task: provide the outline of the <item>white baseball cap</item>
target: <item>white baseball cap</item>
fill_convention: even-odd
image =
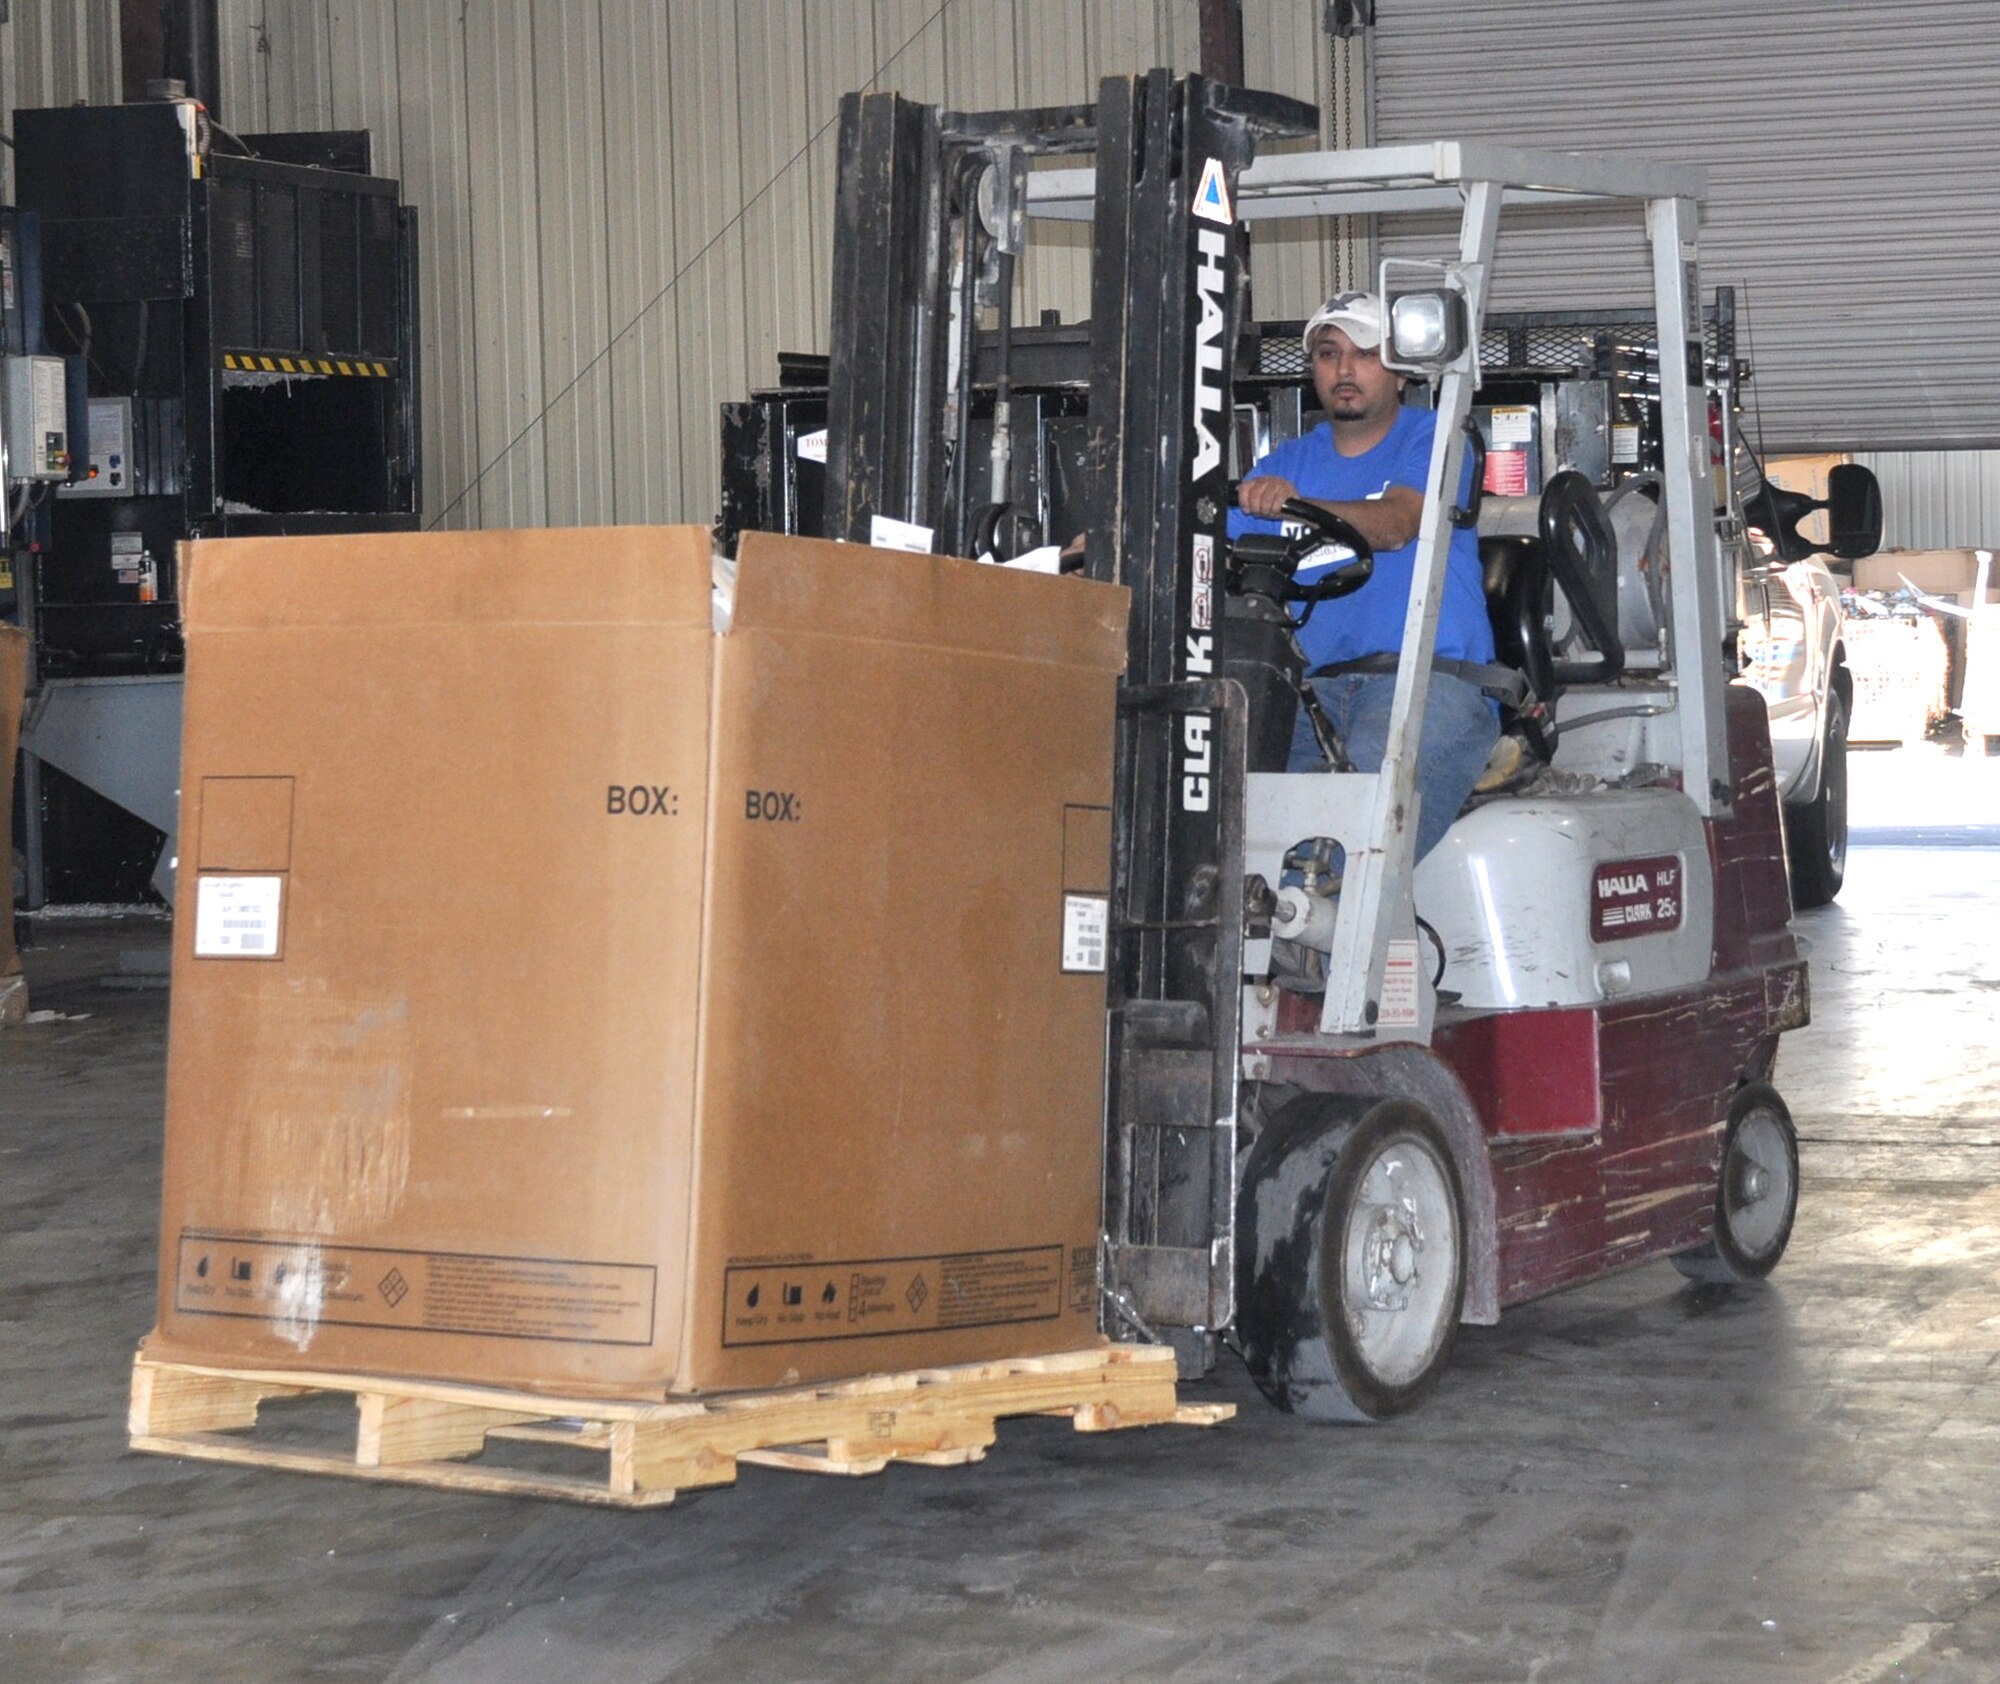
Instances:
[[[1334,294],[1315,311],[1306,324],[1302,336],[1302,343],[1307,356],[1312,354],[1314,336],[1321,327],[1331,325],[1339,327],[1358,349],[1367,350],[1379,347],[1383,337],[1383,313],[1380,299],[1371,292],[1350,291]]]

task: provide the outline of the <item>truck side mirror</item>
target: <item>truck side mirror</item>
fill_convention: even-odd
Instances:
[[[1799,525],[1824,505],[1804,494],[1780,487],[1767,479],[1762,479],[1755,494],[1745,499],[1744,514],[1748,524],[1769,541],[1778,560],[1787,563],[1802,561],[1818,551],[1818,546],[1799,532]]]
[[[1827,508],[1830,538],[1829,547],[1835,555],[1850,561],[1866,557],[1879,549],[1882,540],[1883,516],[1879,483],[1870,469],[1857,464],[1840,464],[1829,470]]]

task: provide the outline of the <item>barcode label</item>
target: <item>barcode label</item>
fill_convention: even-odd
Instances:
[[[245,876],[202,875],[197,882],[194,952],[197,957],[228,958],[274,958],[279,952],[284,877],[275,875]]]
[[[1108,901],[1102,897],[1065,895],[1064,903],[1062,970],[1066,973],[1104,973],[1107,966]]]

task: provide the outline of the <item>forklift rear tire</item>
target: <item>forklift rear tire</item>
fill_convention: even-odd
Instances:
[[[1786,1250],[1795,1217],[1800,1180],[1796,1129],[1782,1098],[1768,1084],[1758,1083],[1741,1088],[1732,1105],[1724,1140],[1712,1239],[1671,1259],[1683,1275],[1701,1284],[1729,1285],[1757,1282],[1769,1275]]]
[[[1458,1171],[1441,1131],[1421,1107],[1399,1100],[1308,1094],[1288,1103],[1260,1136],[1245,1167],[1238,1208],[1240,1274],[1237,1330],[1246,1365],[1266,1396],[1281,1409],[1315,1420],[1368,1423],[1409,1410],[1429,1391],[1448,1358],[1462,1311],[1466,1277],[1464,1202]]]

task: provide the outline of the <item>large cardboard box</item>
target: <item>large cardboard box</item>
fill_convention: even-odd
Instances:
[[[14,938],[12,875],[12,832],[13,784],[23,711],[28,636],[18,627],[0,625],[0,844],[0,863],[8,868],[0,878],[6,892],[0,895],[0,1025],[17,1019],[26,1013],[27,991]]]
[[[1811,453],[1770,458],[1764,465],[1766,477],[1779,487],[1823,501],[1829,496],[1829,473],[1834,466],[1852,464],[1852,453],[1836,452],[1832,453]]]
[[[1861,559],[1854,564],[1855,588],[1893,594],[1907,584],[1970,609],[1978,572],[1977,551],[1968,549],[1887,549]],[[1987,601],[2000,600],[2000,566],[1989,565]]]
[[[760,536],[745,539],[730,630],[714,634],[706,528],[612,529],[201,542],[187,551],[188,676],[158,1329],[147,1348],[167,1359],[389,1373],[618,1396],[765,1385],[1082,1347],[1095,1339],[1112,735],[1128,599],[1121,589],[847,545]]]

